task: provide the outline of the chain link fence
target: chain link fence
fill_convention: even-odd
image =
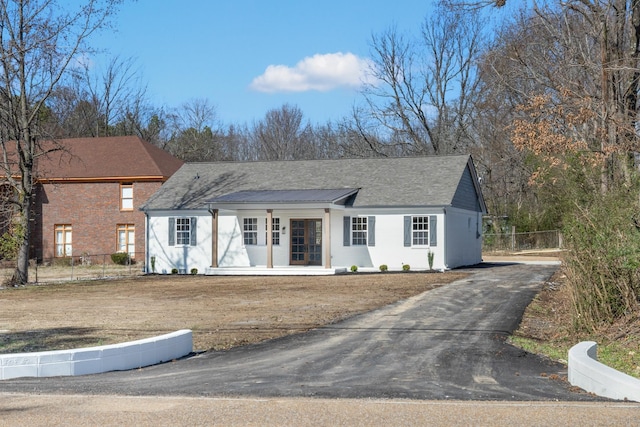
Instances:
[[[29,270],[29,283],[44,283],[79,280],[88,280],[137,276],[145,274],[145,252],[137,252],[129,255],[122,253],[112,258],[112,254],[85,254],[69,257],[44,259],[39,263],[31,260]],[[8,280],[13,273],[12,263],[4,263],[4,268],[1,269],[2,279]]]
[[[483,239],[483,252],[487,253],[494,252],[515,252],[532,251],[554,249],[562,249],[562,233],[558,230],[551,230],[549,231],[525,232],[516,233],[515,231],[510,233],[492,234],[484,234]]]

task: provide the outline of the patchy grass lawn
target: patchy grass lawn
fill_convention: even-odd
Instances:
[[[560,268],[527,308],[520,326],[511,339],[512,343],[530,352],[544,355],[567,364],[568,351],[571,347],[581,341],[594,341],[598,343],[598,360],[611,367],[627,374],[640,378],[640,318],[636,315],[619,321],[614,324],[604,326],[594,334],[576,334],[572,328],[571,301],[568,288],[564,285],[564,276]]]
[[[351,274],[315,277],[224,277],[202,276],[148,276],[111,280],[79,281],[0,290],[2,313],[0,320],[0,353],[9,353],[64,349],[109,344],[145,338],[182,329],[192,329],[195,351],[223,349],[305,331],[398,301],[465,277],[467,273],[457,272],[435,273],[412,273]]]

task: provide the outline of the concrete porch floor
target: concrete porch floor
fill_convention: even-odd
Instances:
[[[297,276],[328,275],[342,274],[347,272],[347,267],[326,268],[322,266],[278,266],[271,268],[264,266],[252,266],[250,267],[224,267],[212,268],[210,267],[205,270],[205,275],[230,275],[263,276]]]

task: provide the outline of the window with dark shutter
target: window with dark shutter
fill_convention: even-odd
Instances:
[[[350,246],[351,242],[351,217],[347,216],[343,217],[343,245],[346,246]]]
[[[351,242],[353,246],[359,245],[366,246],[367,244],[367,239],[368,235],[367,230],[367,217],[352,217],[352,231]]]
[[[433,247],[437,246],[437,215],[433,215],[429,216],[404,216],[404,247],[419,246],[428,246]]]
[[[175,246],[175,218],[171,217],[169,218],[168,219],[168,242],[169,246]]]
[[[375,246],[375,216],[369,216],[367,222],[368,222],[367,227],[368,225],[368,246]]]
[[[404,216],[404,245],[405,247],[409,247],[411,246],[412,238],[412,221],[411,216]]]
[[[429,229],[430,241],[429,245],[433,247],[437,246],[437,216],[434,215],[429,217]]]
[[[190,244],[191,240],[191,223],[190,218],[176,218],[175,224],[176,230],[176,244],[182,246],[186,246]]]
[[[197,244],[197,239],[196,234],[197,226],[196,228],[197,222],[197,218],[195,217],[191,217],[190,220],[190,229],[191,233],[190,238],[190,245],[192,246],[196,246]]]

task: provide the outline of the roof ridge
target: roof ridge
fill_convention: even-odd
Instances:
[[[390,157],[352,157],[334,158],[312,159],[291,159],[269,160],[258,160],[238,161],[234,160],[226,161],[223,160],[219,161],[195,162],[185,162],[184,165],[196,165],[219,164],[253,164],[276,163],[281,163],[314,162],[312,163],[325,162],[354,161],[379,161],[400,160],[404,159],[413,160],[429,158],[433,159],[437,158],[441,159],[448,158],[468,158],[472,156],[469,154],[449,154],[445,155],[404,156]]]

